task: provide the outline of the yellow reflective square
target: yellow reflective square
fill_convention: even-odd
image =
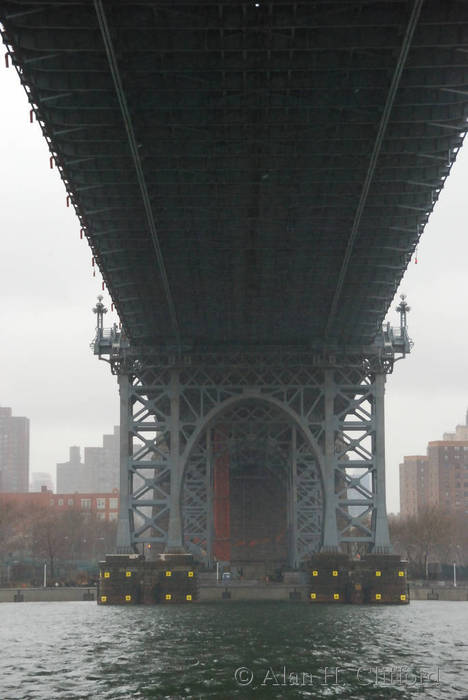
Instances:
[[[333,570],[332,572],[332,576],[336,577],[338,576],[338,572],[337,570]]]
[[[130,577],[132,576],[132,572],[130,571],[126,571],[126,577]]]
[[[375,573],[376,576],[379,577],[381,576],[381,571],[379,570],[378,569]]]
[[[125,601],[129,602],[130,600],[131,602],[131,595],[125,595]]]
[[[102,595],[100,599],[103,603],[107,602],[107,596],[103,595],[103,597]]]
[[[313,576],[318,576],[318,572],[317,570],[313,570],[312,573]]]
[[[171,594],[166,594],[165,596],[165,600],[171,600],[172,596]]]
[[[109,571],[105,571],[104,574],[104,578],[110,578],[110,573]]]
[[[401,600],[404,601],[406,600],[406,595],[404,594],[403,593],[400,597]]]
[[[404,577],[405,573],[405,572],[400,570],[399,572],[398,570],[398,576],[400,577]]]
[[[194,576],[194,572],[192,571],[188,571],[188,577],[192,577]]]
[[[381,594],[379,593],[377,593],[375,597],[377,601],[378,600],[381,600]]]
[[[172,572],[168,570],[165,571],[165,576],[168,577],[172,576]]]
[[[310,596],[311,599],[316,599],[316,593],[311,593]]]
[[[187,594],[186,596],[186,600],[189,601],[193,600],[192,599],[192,595],[191,594]]]
[[[339,600],[340,596],[338,593],[335,593],[334,596],[333,596],[335,600]]]

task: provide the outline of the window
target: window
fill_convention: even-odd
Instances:
[[[109,521],[113,521],[117,520],[117,513],[115,512],[110,512],[109,515]]]
[[[50,499],[50,505],[53,506],[54,504],[54,499]]]
[[[104,498],[97,498],[96,501],[97,505],[97,509],[105,509],[106,505],[106,499]]]
[[[114,510],[118,508],[118,499],[116,498],[110,498],[109,501],[109,508]]]
[[[100,520],[105,520],[106,518],[106,514],[104,513],[99,512],[98,514],[97,512],[97,518]]]
[[[81,501],[81,509],[86,510],[92,509],[91,508],[91,499],[82,498]]]
[[[72,506],[74,505],[74,501],[73,498],[68,498],[68,506]]]
[[[58,504],[59,506],[63,506],[64,504],[64,499],[60,498],[58,500]]]

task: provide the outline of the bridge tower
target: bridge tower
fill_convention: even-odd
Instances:
[[[116,551],[121,554],[140,552],[153,555],[191,553],[196,560],[211,568],[218,561],[238,565],[241,573],[263,560],[267,575],[279,566],[296,569],[317,553],[387,554],[391,552],[385,502],[385,445],[384,400],[386,375],[392,372],[395,360],[403,357],[411,350],[406,323],[407,305],[403,296],[399,307],[400,327],[385,325],[371,346],[351,348],[330,347],[308,351],[272,350],[217,352],[162,353],[151,347],[132,347],[117,326],[109,330],[102,325],[105,309],[100,298],[96,306],[97,326],[93,352],[108,363],[119,382],[121,435],[120,511]]]

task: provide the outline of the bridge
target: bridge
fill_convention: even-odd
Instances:
[[[52,165],[58,168],[75,211],[121,321],[121,327],[105,328],[102,299],[96,304],[97,332],[93,348],[118,377],[121,405],[121,510],[118,535],[118,551],[188,552],[209,567],[216,561],[267,572],[282,566],[296,568],[315,552],[390,553],[385,503],[384,388],[386,375],[410,349],[404,298],[399,305],[400,323],[396,328],[382,323],[468,129],[468,4],[454,0],[234,0],[38,1],[6,0],[0,12],[7,64],[14,64],[50,148]]]

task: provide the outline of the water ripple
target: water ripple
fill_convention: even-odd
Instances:
[[[1,604],[0,700],[50,700],[61,699],[194,698],[344,698],[351,700],[405,700],[416,698],[432,700],[468,700],[468,605],[428,600],[403,607],[311,606],[291,603],[279,603],[113,608],[86,602]]]

